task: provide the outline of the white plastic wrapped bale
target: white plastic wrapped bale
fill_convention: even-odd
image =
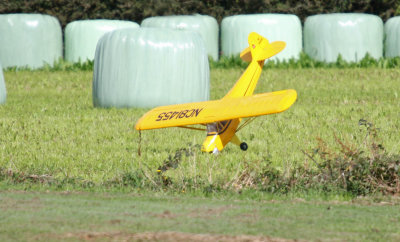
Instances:
[[[38,68],[43,67],[45,63],[52,65],[62,57],[62,31],[59,21],[54,17],[48,15],[34,14],[0,14],[0,61],[4,67],[21,67]]]
[[[5,103],[6,99],[6,89],[5,82],[2,69],[2,68],[0,64],[0,104],[1,104]]]
[[[136,29],[121,29],[105,34],[98,42],[94,63],[93,87],[93,102],[95,107],[152,107],[164,105],[202,101],[209,100],[209,67],[207,54],[203,40],[199,34],[189,31],[180,31],[158,28],[138,28]]]
[[[391,18],[385,23],[385,33],[386,37],[385,42],[385,56],[388,57],[396,57],[400,56],[400,16],[395,17]]]
[[[248,41],[247,41],[249,33],[256,32],[268,39],[270,42],[277,41],[282,41],[286,42],[286,46],[284,50],[269,60],[287,60],[292,58],[297,59],[302,50],[302,29],[300,20],[297,16],[289,14],[252,14],[250,15],[239,15],[227,17],[222,20],[221,27],[221,43],[222,55],[227,56],[238,56],[243,49],[248,47]]]
[[[141,27],[150,27],[165,28],[169,28],[177,30],[184,30],[193,31],[197,32],[203,37],[208,54],[210,56],[215,60],[218,60],[218,41],[219,31],[218,24],[215,18],[205,15],[178,15],[176,16],[164,16],[152,17],[144,19],[141,24]]]
[[[129,21],[113,20],[106,20],[85,20],[75,21],[67,24],[65,31],[65,60],[72,62],[84,62],[88,60],[93,60],[94,58],[97,43],[100,38],[106,33],[117,29],[126,28],[138,28],[139,26],[137,23]]]
[[[378,59],[383,56],[383,21],[377,16],[368,14],[346,13],[339,13],[337,14],[324,14],[311,16],[306,19],[304,27],[304,50],[310,57],[319,61],[331,62],[335,62],[340,54],[343,60],[350,62],[357,62],[364,58],[367,53],[372,57]]]

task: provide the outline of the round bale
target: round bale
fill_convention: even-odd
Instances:
[[[396,16],[398,17],[393,17],[388,20],[385,24],[385,33],[386,37],[385,42],[385,56],[388,57],[396,57],[400,56],[400,16]]]
[[[289,14],[253,14],[249,15],[242,15],[230,16],[223,19],[221,25],[221,43],[222,55],[227,56],[238,56],[243,49],[248,47],[248,35],[252,32],[256,32],[268,39],[270,42],[277,41],[282,41],[286,42],[286,46],[284,50],[270,59],[273,60],[287,60],[293,58],[298,59],[302,49],[302,29],[300,20],[297,16]]]
[[[5,103],[6,99],[6,89],[5,82],[4,78],[1,63],[0,66],[0,104],[1,104]]]
[[[21,67],[38,68],[43,67],[45,63],[53,66],[54,62],[62,57],[62,31],[59,21],[54,17],[48,15],[36,14],[0,14],[0,61],[4,67]]]
[[[165,28],[169,28],[177,30],[183,30],[194,31],[198,33],[203,37],[208,54],[210,56],[215,60],[218,60],[218,39],[219,31],[218,24],[215,18],[205,15],[179,15],[177,16],[164,16],[152,17],[144,19],[141,24],[141,27],[150,27]]]
[[[99,40],[96,51],[93,81],[93,101],[95,107],[153,107],[163,105],[202,101],[209,100],[209,67],[207,54],[202,37],[197,33],[190,31],[178,31],[164,28],[138,28],[136,29],[120,29],[106,34]]]
[[[340,54],[343,60],[350,62],[357,62],[364,58],[367,53],[373,58],[378,59],[383,56],[383,21],[377,16],[368,14],[352,13],[338,13],[336,14],[324,14],[311,16],[306,19],[304,27],[304,47],[305,53],[315,60],[329,62],[335,62]]]
[[[136,23],[131,21],[114,20],[110,20],[100,19],[98,20],[81,20],[72,22],[67,25],[65,31],[65,60],[72,62],[84,62],[88,60],[94,60],[95,51],[98,40],[106,33],[117,29],[126,28],[137,28],[140,26]]]

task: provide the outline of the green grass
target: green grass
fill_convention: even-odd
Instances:
[[[243,199],[224,199],[183,196],[179,197],[171,197],[164,194],[80,193],[59,192],[61,193],[2,191],[0,195],[0,241],[48,240],[53,241],[65,240],[78,241],[86,240],[105,241],[125,240],[141,241],[145,238],[160,241],[203,241],[207,240],[230,241],[242,241],[265,240],[269,238],[282,239],[358,241],[398,241],[400,237],[399,201],[380,203],[371,203],[367,200],[359,200],[352,203],[346,202],[334,202],[295,200],[269,200],[255,201]]]
[[[359,149],[368,151],[365,127],[359,125],[359,119],[369,120],[378,130],[378,140],[385,148],[387,154],[399,154],[399,101],[400,69],[340,69],[265,69],[255,92],[266,92],[290,88],[298,90],[298,100],[289,110],[280,114],[260,117],[237,134],[250,145],[246,153],[230,143],[218,156],[200,153],[199,146],[205,137],[205,133],[175,128],[142,132],[141,156],[137,155],[139,134],[132,128],[138,118],[148,110],[141,109],[109,109],[93,108],[91,93],[92,71],[6,71],[7,103],[0,106],[0,241],[19,240],[138,240],[142,239],[191,241],[200,238],[207,240],[252,240],[273,238],[313,240],[382,241],[399,241],[400,235],[399,200],[395,197],[384,197],[372,193],[368,198],[360,198],[341,190],[324,191],[305,188],[287,193],[281,190],[265,192],[259,176],[269,166],[282,172],[276,179],[283,179],[298,167],[313,167],[313,162],[303,152],[313,153],[318,144],[317,138],[323,139],[330,150],[341,150],[335,137]],[[231,87],[243,71],[243,69],[211,69],[211,99],[221,98]],[[160,175],[155,171],[164,164],[172,167]],[[266,178],[272,178],[276,173],[269,171]]]
[[[284,173],[298,166],[309,166],[313,164],[302,151],[309,151],[317,146],[316,138],[322,138],[333,149],[338,149],[334,136],[363,147],[365,134],[358,124],[359,119],[366,119],[379,129],[379,136],[388,154],[399,154],[400,141],[398,137],[400,124],[399,113],[400,104],[399,99],[400,70],[396,69],[265,69],[261,77],[256,92],[267,92],[290,88],[297,89],[299,100],[288,110],[281,114],[259,117],[237,135],[250,146],[246,153],[230,143],[219,156],[201,153],[198,146],[205,137],[205,133],[176,128],[146,131],[142,131],[141,156],[138,156],[138,134],[133,127],[138,118],[148,110],[141,109],[109,109],[93,108],[91,93],[92,72],[88,71],[33,71],[8,71],[4,73],[8,95],[6,104],[0,106],[0,167],[6,174],[22,174],[28,180],[60,180],[102,185],[113,183],[124,183],[123,177],[134,176],[137,170],[144,171],[139,178],[127,178],[127,182],[139,187],[148,184],[158,187],[159,179],[156,170],[183,148],[190,149],[189,155],[183,155],[176,169],[170,169],[164,173],[170,184],[178,189],[239,189],[246,185],[238,179],[244,171],[259,172],[268,162]],[[220,98],[229,90],[242,73],[242,69],[211,69],[211,99]]]

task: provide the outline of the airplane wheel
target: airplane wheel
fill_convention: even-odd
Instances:
[[[240,144],[240,146],[241,150],[245,151],[249,148],[248,147],[247,143],[243,142]]]

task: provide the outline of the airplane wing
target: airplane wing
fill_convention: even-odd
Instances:
[[[296,91],[292,89],[285,90],[244,97],[230,98],[224,98],[219,100],[191,103],[163,106],[158,107],[151,110],[141,117],[137,122],[135,126],[135,130],[157,129],[159,128],[174,127],[197,124],[203,124],[232,119],[241,118],[252,117],[276,113],[282,112],[288,109],[295,101],[297,97]]]

